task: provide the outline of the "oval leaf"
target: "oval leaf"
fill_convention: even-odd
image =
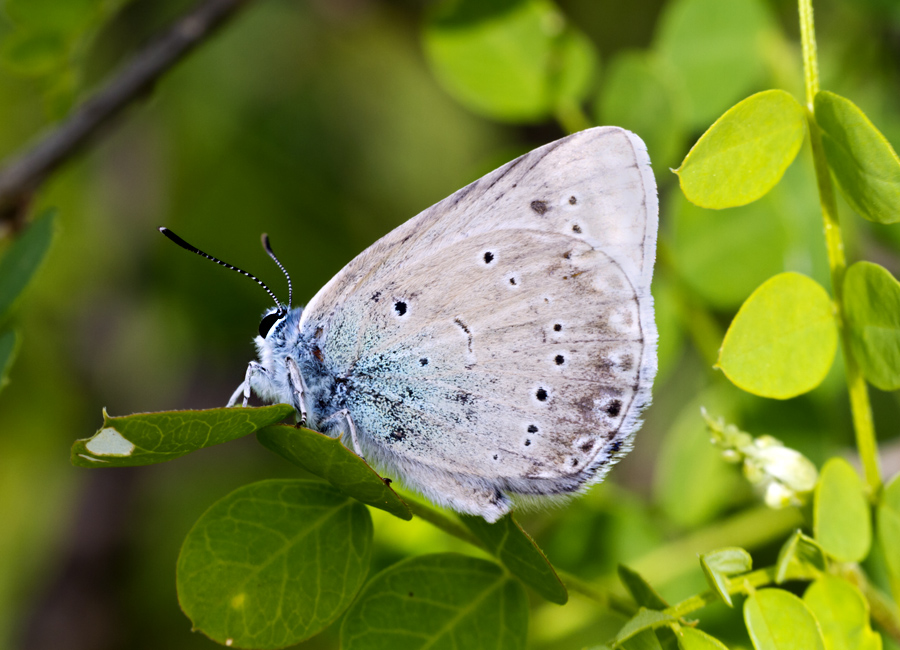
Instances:
[[[726,333],[717,364],[734,384],[746,391],[764,397],[786,399],[805,393],[819,385],[829,371],[836,351],[838,334],[831,301],[826,291],[812,279],[797,273],[783,273],[771,278],[759,287],[743,304]]]
[[[589,40],[566,25],[565,18],[553,4],[545,0],[504,0],[488,3],[477,0],[464,0],[460,2],[444,2],[424,30],[425,52],[437,78],[455,98],[470,109],[492,118],[511,121],[532,121],[548,116],[560,103],[572,103],[584,98],[595,64],[595,54]]]
[[[267,480],[241,487],[216,503],[198,520],[187,535],[178,558],[176,581],[180,605],[197,629],[219,643],[234,647],[267,649],[290,646],[312,636],[331,624],[350,604],[368,573],[373,532],[370,515],[366,507],[322,482],[303,480]]]
[[[519,583],[510,577],[496,563],[451,553],[414,557],[396,564],[371,579],[345,616],[341,631],[341,649],[347,650],[443,648],[518,650],[525,647],[528,623],[528,607],[525,592]]]
[[[708,583],[729,607],[733,606],[729,589],[730,581],[728,576],[748,572],[752,567],[752,558],[746,550],[736,547],[731,547],[708,552],[700,555],[701,566]]]
[[[480,516],[460,515],[462,521],[493,555],[497,557],[509,571],[548,600],[561,605],[568,601],[568,592],[544,554],[533,540],[521,527],[510,513],[493,524],[488,523]]]
[[[326,480],[342,492],[364,503],[384,510],[404,520],[410,520],[412,515],[409,509],[388,484],[360,457],[345,447],[340,440],[308,429],[284,425],[272,425],[257,432],[257,438],[261,444],[289,461]]]
[[[823,467],[815,490],[814,515],[814,532],[816,540],[827,554],[841,562],[858,562],[865,558],[868,554],[871,543],[871,522],[868,502],[865,496],[863,483],[853,467],[844,459],[835,457],[828,460]]]
[[[56,227],[56,211],[51,209],[46,211],[31,223],[19,237],[12,244],[0,260],[0,322],[6,319],[12,307],[42,263],[51,244]]]
[[[118,417],[111,417],[103,410],[104,424],[92,438],[77,440],[72,446],[71,461],[73,465],[84,467],[114,467],[148,465],[168,461],[205,447],[216,445],[251,434],[263,427],[283,420],[294,413],[293,407],[283,404],[261,407],[156,412]]]
[[[811,579],[819,576],[826,568],[826,562],[824,552],[819,544],[813,539],[803,534],[801,530],[797,529],[780,550],[776,565],[776,573],[775,580],[778,584],[791,579]]]
[[[879,543],[884,552],[895,600],[900,602],[900,552],[896,552],[900,547],[900,475],[896,475],[890,482],[883,491],[880,504],[877,512],[878,534]]]
[[[880,636],[870,628],[868,604],[859,589],[850,583],[836,576],[825,575],[811,584],[804,594],[803,600],[818,621],[828,650],[881,650],[882,645]]]
[[[729,650],[722,642],[700,630],[689,627],[680,627],[677,637],[680,650]]]
[[[888,141],[852,101],[830,92],[824,91],[817,93],[814,102],[816,121],[822,132],[822,141],[828,163],[843,194],[850,206],[861,216],[871,221],[886,224],[900,222],[900,159]]]
[[[695,144],[677,171],[682,189],[687,199],[701,207],[718,209],[745,205],[762,197],[776,185],[798,153],[806,131],[805,111],[790,94],[781,90],[769,90],[752,95],[731,108],[714,123]]]
[[[900,285],[890,272],[876,264],[868,262],[857,262],[848,269],[843,284],[845,322],[849,333],[850,347],[867,380],[881,390],[890,391],[900,389]]]
[[[799,598],[788,592],[777,588],[759,590],[748,597],[744,605],[744,619],[755,650],[795,650],[801,648],[805,650],[825,650],[825,646],[814,616]]]

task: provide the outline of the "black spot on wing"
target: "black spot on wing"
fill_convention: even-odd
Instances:
[[[547,213],[551,209],[545,201],[541,200],[535,200],[531,202],[530,206],[533,211],[539,215],[543,215]]]

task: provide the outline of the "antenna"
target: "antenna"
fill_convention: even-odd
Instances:
[[[280,303],[275,295],[264,282],[254,275],[239,268],[229,264],[200,250],[187,242],[165,227],[159,227],[159,231],[169,239],[181,247],[227,268],[238,272],[252,279],[260,285],[271,297],[280,311],[284,311],[284,306]],[[267,249],[271,256],[271,249]]]
[[[264,232],[262,235],[262,241],[264,248],[268,254],[282,271],[284,274],[287,280],[289,292],[288,311],[290,311],[292,306],[292,285],[290,276],[285,268],[275,255],[271,247],[268,235]]]

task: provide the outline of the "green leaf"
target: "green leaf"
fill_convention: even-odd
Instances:
[[[619,631],[615,638],[613,645],[614,647],[622,644],[636,635],[647,630],[654,630],[660,627],[667,626],[677,622],[677,618],[664,612],[647,609],[642,607],[635,616],[628,621]]]
[[[593,74],[596,56],[589,41],[571,28],[554,4],[546,0],[463,0],[442,3],[425,28],[423,37],[425,51],[436,77],[453,97],[472,110],[491,118],[516,122],[535,121],[546,117],[559,106],[580,101],[586,93]]]
[[[528,607],[526,595],[519,582],[506,574],[501,567],[492,562],[451,553],[412,557],[393,565],[371,579],[345,616],[341,630],[341,650],[447,649],[456,648],[470,650],[517,650],[525,648],[528,625]]]
[[[744,605],[744,619],[755,650],[825,650],[825,646],[814,616],[799,598],[784,590],[775,588],[770,588],[757,591],[748,597]]]
[[[20,338],[16,332],[11,330],[0,333],[0,392],[5,387],[8,382],[8,375],[17,354]]]
[[[708,552],[700,555],[701,566],[708,583],[729,607],[733,606],[729,589],[730,581],[728,576],[748,572],[752,567],[752,559],[749,553],[741,547],[729,547]]]
[[[765,73],[765,58],[762,50],[765,35],[773,23],[766,5],[758,0],[677,0],[666,4],[666,9],[660,18],[656,46],[657,51],[671,62],[685,90],[691,129],[699,129],[708,124],[741,97],[758,87]]]
[[[828,555],[842,562],[857,562],[863,560],[868,554],[871,544],[871,523],[869,507],[864,490],[864,485],[854,468],[845,460],[837,456],[828,460],[823,467],[815,490],[814,513],[814,537]]]
[[[677,171],[683,193],[690,201],[701,207],[716,209],[741,206],[753,202],[765,195],[776,185],[798,153],[806,132],[806,122],[803,108],[790,94],[781,90],[767,90],[753,95],[733,106],[707,130],[690,151]]]
[[[854,585],[836,576],[824,575],[811,584],[804,593],[803,601],[819,622],[827,650],[881,650],[882,645],[880,636],[872,630],[869,621],[869,608],[864,596]]]
[[[812,279],[797,273],[783,273],[771,278],[754,291],[737,313],[724,338],[717,365],[736,386],[755,395],[779,399],[787,399],[810,391],[823,381],[832,364],[837,345],[838,334],[831,301],[826,291]]]
[[[896,475],[887,485],[883,491],[877,513],[877,528],[879,543],[884,552],[885,556],[895,601],[900,601],[900,552],[896,552],[900,547],[900,475]]]
[[[373,530],[368,508],[322,482],[302,480],[267,480],[241,487],[216,503],[198,520],[187,535],[178,558],[176,580],[180,605],[197,629],[219,643],[240,648],[281,648],[311,637],[331,624],[350,604],[368,574]]]
[[[663,650],[662,644],[655,631],[651,629],[647,629],[636,634],[625,641],[619,646],[613,646],[622,648],[625,650]]]
[[[104,424],[92,438],[78,440],[72,445],[71,464],[82,467],[116,467],[154,464],[174,459],[191,452],[251,434],[261,428],[280,421],[294,413],[293,407],[283,404],[253,408],[223,408],[203,410],[170,411],[113,417],[103,411]]]
[[[601,124],[615,124],[639,134],[646,145],[656,171],[668,174],[668,167],[674,165],[681,154],[686,131],[683,100],[669,70],[659,57],[644,51],[630,51],[618,55],[611,61],[604,74],[605,81],[596,108],[596,123]]]
[[[888,141],[852,101],[830,92],[822,91],[816,94],[814,102],[816,121],[822,132],[822,141],[829,166],[845,198],[852,208],[863,217],[874,222],[888,224],[900,221],[900,160]]]
[[[640,574],[623,564],[619,564],[617,568],[618,574],[621,581],[631,596],[639,606],[654,610],[661,610],[666,609],[670,606]]]
[[[680,650],[728,650],[728,648],[719,640],[700,630],[689,627],[680,626],[677,635]]]
[[[787,580],[796,579],[812,579],[818,577],[826,568],[825,554],[818,542],[802,533],[798,528],[781,548],[776,564],[776,574],[775,581],[779,584]]]
[[[876,264],[864,261],[855,263],[847,270],[844,280],[844,313],[849,335],[850,347],[867,380],[881,390],[890,391],[900,389],[900,285],[890,272]]]
[[[410,520],[412,516],[410,510],[383,478],[378,475],[363,459],[345,447],[338,438],[333,438],[311,430],[287,425],[272,425],[257,431],[257,438],[261,444],[289,461],[326,480],[342,492],[364,503],[384,510],[404,520]]]
[[[50,209],[43,213],[29,225],[21,235],[14,241],[0,261],[0,323],[6,319],[15,303],[43,261],[54,236],[56,220],[56,210]]]
[[[45,75],[57,69],[66,62],[68,51],[66,43],[58,33],[50,32],[34,32],[21,30],[12,33],[3,40],[1,56],[5,64],[15,73],[27,76],[40,76]]]
[[[484,543],[489,551],[498,558],[509,571],[548,600],[561,605],[568,601],[568,592],[544,554],[533,540],[521,527],[510,513],[491,525],[481,517],[461,514],[460,518],[476,537]]]

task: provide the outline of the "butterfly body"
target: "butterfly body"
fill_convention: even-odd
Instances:
[[[572,493],[597,481],[629,449],[656,372],[656,334],[650,290],[657,231],[657,196],[646,150],[638,137],[614,126],[583,131],[530,152],[464,188],[394,230],[350,262],[301,309],[279,311],[272,326],[255,340],[260,355],[232,400],[252,390],[265,400],[293,404],[309,426],[344,439],[366,458],[438,503],[494,521],[511,509],[510,495],[556,495]]]

